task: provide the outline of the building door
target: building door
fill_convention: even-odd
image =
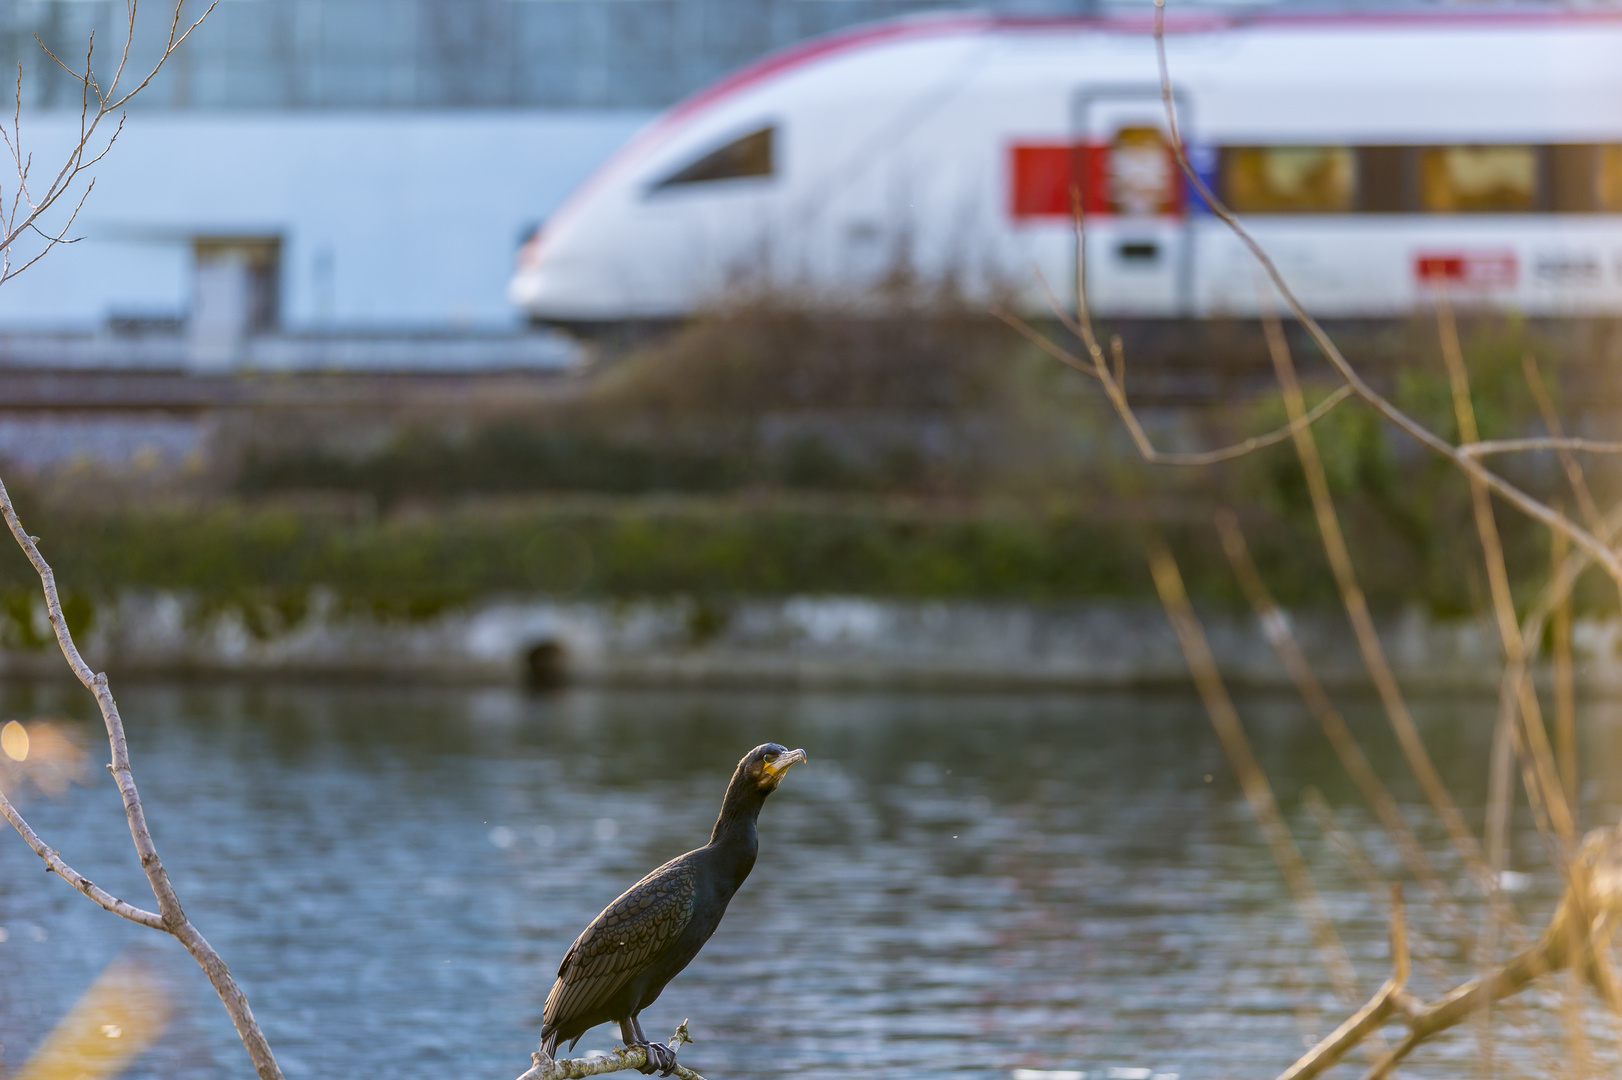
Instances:
[[[1087,267],[1088,303],[1098,315],[1169,317],[1191,314],[1190,257],[1186,186],[1170,146],[1169,128],[1159,87],[1091,89],[1076,95],[1074,120],[1084,157],[1083,197],[1087,215]],[[1177,96],[1178,116],[1186,135],[1189,117],[1182,94]]]
[[[279,312],[280,240],[274,237],[210,238],[194,239],[192,299],[187,322],[193,363],[203,366],[217,366],[232,363],[249,335],[275,330]]]

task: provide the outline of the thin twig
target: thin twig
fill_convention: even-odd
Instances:
[[[1109,401],[1132,435],[1136,449],[1147,462],[1158,465],[1186,467],[1207,466],[1241,458],[1290,439],[1298,429],[1315,423],[1353,395],[1352,388],[1342,385],[1315,405],[1301,418],[1276,429],[1221,448],[1195,452],[1165,452],[1156,448],[1138,421],[1124,390],[1124,359],[1119,337],[1111,341],[1115,362],[1114,374],[1109,374],[1087,317],[1078,322],[1065,317],[1062,322],[1089,345],[1090,361],[1085,361],[1055,343],[1016,314],[1000,306],[992,306],[991,313],[1051,356],[1080,373],[1115,387],[1118,392],[1109,394]],[[1084,243],[1085,220],[1078,216],[1074,242],[1079,249]],[[1038,268],[1035,273],[1056,312],[1062,312]],[[1078,263],[1084,276],[1085,258],[1078,258]]]
[[[37,546],[37,540],[24,530],[5,485],[0,481],[0,514],[40,578],[49,619],[59,646],[75,676],[95,696],[107,733],[112,759],[108,767],[118,787],[136,851],[158,904],[161,928],[176,938],[201,966],[227,1010],[261,1080],[283,1080],[281,1072],[247,1000],[217,952],[187,918],[152,839],[132,770],[123,722],[105,674],[94,672],[81,656],[64,617],[53,572]]]
[[[1489,440],[1468,440],[1461,443],[1456,449],[1461,456],[1476,458],[1492,455],[1537,451],[1571,451],[1603,455],[1622,454],[1622,442],[1596,440],[1580,437],[1552,436]]]

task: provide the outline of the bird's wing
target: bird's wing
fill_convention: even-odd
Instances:
[[[557,980],[547,998],[543,1015],[543,1028],[558,1027],[566,1018],[587,1016],[595,1012],[678,937],[693,917],[697,879],[692,867],[677,860],[654,871],[612,902],[577,938],[560,964]]]

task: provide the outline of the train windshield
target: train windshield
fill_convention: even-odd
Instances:
[[[649,191],[658,191],[680,186],[751,177],[769,177],[775,172],[775,126],[769,125],[750,132],[706,153],[655,183]]]

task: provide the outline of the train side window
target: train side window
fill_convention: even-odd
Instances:
[[[1537,147],[1524,145],[1422,147],[1418,152],[1418,190],[1421,210],[1434,213],[1491,213],[1536,211],[1539,205],[1539,156]]]
[[[1356,203],[1357,183],[1354,154],[1349,147],[1276,146],[1272,147],[1227,147],[1222,152],[1220,168],[1225,199],[1234,210],[1257,213],[1334,213],[1351,211]]]
[[[772,176],[775,170],[775,126],[767,126],[751,132],[705,154],[655,183],[650,190],[656,191],[678,186],[741,178]]]

